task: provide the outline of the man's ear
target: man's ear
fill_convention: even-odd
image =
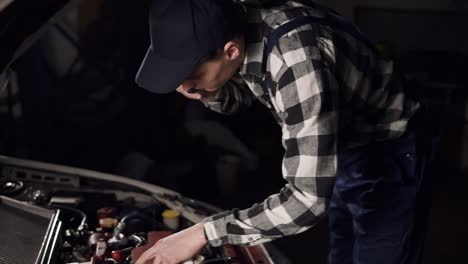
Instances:
[[[236,60],[240,56],[241,52],[241,48],[239,43],[236,41],[230,41],[225,44],[224,49],[225,58],[230,61]]]

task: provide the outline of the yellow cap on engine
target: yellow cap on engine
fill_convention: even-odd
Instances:
[[[163,223],[171,230],[175,231],[179,229],[180,219],[179,220],[180,212],[174,210],[166,209],[168,210],[164,210],[162,214],[163,219]]]
[[[165,218],[176,218],[180,216],[180,212],[173,210],[167,209],[163,211],[162,216]]]
[[[118,220],[114,218],[103,218],[99,220],[99,226],[103,228],[110,229],[114,228],[118,224]]]

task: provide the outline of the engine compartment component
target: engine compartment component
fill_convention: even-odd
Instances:
[[[29,204],[22,203],[18,201],[4,196],[0,196],[0,240],[3,243],[8,243],[9,247],[0,246],[0,263],[32,264],[43,264],[50,263],[58,246],[61,229],[61,222],[59,218],[60,211],[53,211]]]
[[[117,197],[111,195],[92,192],[85,192],[83,193],[73,193],[73,196],[79,196],[81,201],[74,210],[80,211],[87,216],[87,222],[84,229],[79,227],[83,224],[75,225],[78,221],[77,214],[73,214],[71,209],[69,215],[64,215],[64,222],[68,224],[64,238],[64,242],[68,246],[61,249],[57,262],[62,263],[78,263],[89,262],[93,264],[121,263],[128,264],[135,262],[133,251],[137,249],[142,250],[142,246],[148,247],[150,242],[154,242],[154,234],[171,234],[169,230],[173,230],[173,226],[168,226],[163,223],[162,212],[169,209],[162,204],[155,202],[148,204],[142,205],[131,199],[118,200]],[[189,221],[184,220],[184,226],[190,226]],[[50,203],[47,206],[53,207],[58,205]],[[63,197],[65,194],[62,192],[59,194]],[[63,211],[64,206],[60,205]],[[104,207],[97,208],[98,205]],[[93,203],[92,207],[89,203]]]
[[[22,190],[23,186],[23,182],[21,181],[4,181],[0,186],[0,195],[2,195],[13,194]]]
[[[167,226],[172,230],[176,230],[179,229],[179,225],[180,219],[179,221],[180,213],[174,210],[164,210],[162,214],[163,219],[163,223]]]
[[[44,230],[33,225],[21,224],[13,224],[18,221],[10,220],[9,226],[9,230],[0,233],[0,240],[5,241],[16,232],[29,235],[27,239],[33,244],[46,246],[46,250],[29,249],[24,253],[38,255],[47,262],[17,261],[22,256],[15,254],[5,263],[72,264],[78,263],[97,264],[132,264],[148,248],[162,238],[180,230],[187,228],[199,222],[205,217],[221,210],[209,204],[185,197],[175,192],[153,185],[108,174],[57,165],[0,157],[0,184],[6,191],[1,194],[7,196],[0,201],[7,201],[19,208],[28,208],[29,212],[7,209],[12,219],[19,218],[39,212],[54,219],[52,227],[46,231],[48,235],[37,234],[36,230]],[[255,263],[272,264],[273,262],[266,248],[262,245],[250,247],[227,246],[214,248],[206,245],[196,258],[183,264],[225,263],[251,264]],[[24,249],[8,243],[0,248],[1,264],[5,252],[9,253]],[[3,206],[10,206],[3,202],[0,207],[3,218]],[[44,237],[52,241],[43,244]],[[30,217],[26,220],[38,219]]]
[[[98,192],[92,189],[82,188],[78,191],[58,186],[52,188],[36,183],[26,183],[23,191],[13,197],[22,198],[22,202],[9,198],[4,198],[19,204],[40,209],[56,214],[61,226],[58,245],[53,249],[54,253],[47,257],[51,262],[36,262],[41,263],[59,263],[72,264],[79,263],[102,264],[130,264],[135,262],[145,250],[154,245],[157,241],[193,224],[182,216],[179,212],[169,208],[153,199],[149,202],[143,202],[130,198],[120,199],[111,192]],[[223,248],[214,248],[206,247],[198,256],[188,263],[250,263],[248,262],[240,262],[233,250],[227,251]],[[29,239],[40,242],[35,234]],[[28,227],[23,230],[30,232]],[[39,192],[41,199],[37,198]]]

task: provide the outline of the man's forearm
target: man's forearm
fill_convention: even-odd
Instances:
[[[267,242],[280,237],[296,234],[305,231],[316,223],[326,211],[326,199],[316,197],[313,195],[298,190],[293,187],[284,187],[279,194],[272,195],[260,204],[256,204],[249,209],[241,210],[236,209],[215,215],[204,220],[204,226],[208,241],[211,246],[220,246],[225,244],[229,244],[250,246]]]

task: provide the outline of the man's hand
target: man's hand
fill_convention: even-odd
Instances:
[[[177,264],[190,259],[194,256],[205,246],[207,242],[205,237],[203,224],[199,223],[191,227],[160,240],[153,246],[143,253],[136,263],[137,264],[144,264],[148,263],[157,264]]]
[[[193,83],[189,81],[185,81],[175,90],[180,93],[184,96],[189,99],[197,100],[201,100],[207,102],[211,102],[215,100],[217,94],[217,90],[210,91],[201,89],[198,89],[194,88],[194,83]]]

